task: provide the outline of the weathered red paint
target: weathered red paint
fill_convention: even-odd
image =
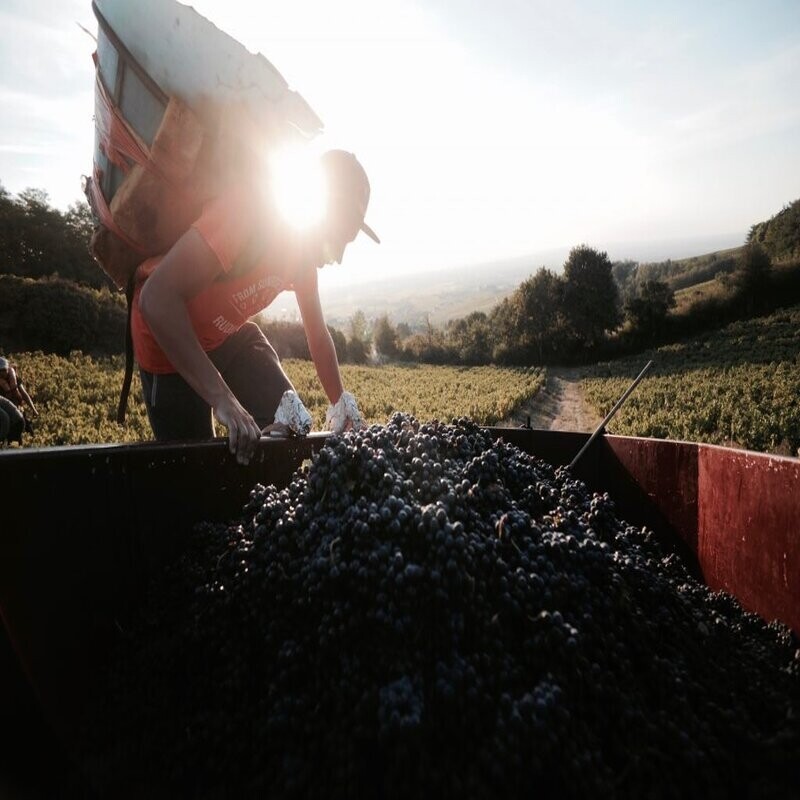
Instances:
[[[700,500],[698,508],[697,555],[707,584],[714,589],[721,589],[735,595],[744,606],[769,620],[778,618],[800,633],[800,460],[709,446],[699,446],[698,492]]]
[[[779,619],[800,634],[800,460],[694,443],[610,436],[605,437],[594,477],[595,485],[607,488],[620,506],[621,513],[632,521],[665,526],[682,539],[694,555],[701,576],[711,589],[721,589],[736,596],[743,606],[768,620]]]
[[[733,594],[747,610],[753,611],[768,620],[779,619],[800,634],[800,459],[775,456],[697,443],[606,435],[591,447],[574,471],[594,489],[609,492],[621,516],[633,523],[650,527],[673,544],[682,543],[693,567],[709,587]],[[557,463],[568,464],[587,437],[573,433],[521,429],[505,432],[503,437],[528,451]]]
[[[693,552],[697,552],[698,476],[698,445],[660,440],[609,436],[604,440],[605,450],[602,469],[611,470],[612,466],[622,473],[609,491],[618,504],[625,502],[627,508],[634,511],[651,504],[663,514],[663,523],[678,535]],[[647,497],[629,497],[630,493],[623,484],[626,477]]]

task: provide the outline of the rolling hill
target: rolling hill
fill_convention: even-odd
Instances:
[[[387,313],[394,324],[404,322],[413,328],[423,326],[428,318],[433,325],[443,325],[449,320],[465,316],[475,311],[487,312],[541,266],[560,272],[571,248],[566,246],[511,258],[375,280],[365,283],[325,286],[324,277],[320,282],[321,301],[330,325],[344,328],[356,310],[362,310],[369,319]],[[648,263],[666,259],[684,259],[688,269],[699,253],[725,252],[744,241],[744,234],[725,234],[713,236],[651,242],[619,242],[599,246],[607,251],[612,261],[630,259]],[[292,296],[287,294],[267,310],[265,316],[272,319],[299,319],[299,312]]]

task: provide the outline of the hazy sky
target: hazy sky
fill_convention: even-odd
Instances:
[[[351,281],[379,272],[412,271],[516,255],[585,242],[613,253],[613,243],[716,234],[745,234],[750,224],[769,217],[800,194],[800,0],[711,1],[645,0],[406,0],[196,1],[194,7],[253,51],[261,51],[318,113],[327,126],[322,143],[354,150],[368,170],[373,188],[368,220],[384,241],[380,248],[361,236],[344,260]],[[13,194],[29,186],[45,189],[61,209],[80,197],[80,174],[90,173],[93,144],[93,41],[75,23],[97,32],[89,0],[0,0],[0,181]]]

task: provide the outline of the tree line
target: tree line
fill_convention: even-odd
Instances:
[[[0,273],[35,279],[54,277],[61,277],[94,289],[113,288],[113,283],[92,258],[88,246],[94,224],[91,210],[86,202],[74,202],[65,213],[51,206],[46,192],[32,188],[25,189],[14,198],[0,183]]]
[[[592,362],[708,328],[800,298],[797,275],[773,277],[772,262],[784,246],[795,253],[794,229],[800,230],[800,200],[768,222],[754,227],[737,257],[700,256],[681,273],[676,263],[640,264],[630,261],[612,263],[607,254],[584,244],[572,248],[560,274],[542,266],[488,312],[475,312],[437,327],[428,321],[414,329],[402,322],[394,324],[387,314],[371,320],[357,310],[343,330],[329,327],[340,361],[355,363],[383,360],[471,365],[489,364],[518,365]],[[125,306],[120,294],[87,250],[94,223],[88,204],[78,201],[65,213],[51,207],[45,192],[30,188],[13,197],[0,185],[0,344],[7,349],[34,349],[65,354],[76,348],[92,354],[117,353],[124,348]],[[735,289],[725,301],[714,297],[677,321],[670,312],[675,306],[675,290],[686,280],[685,271],[698,278],[714,272]],[[309,358],[308,348],[301,324],[258,320],[281,357]]]
[[[729,266],[725,259],[703,258],[688,268],[693,271],[708,270],[708,264],[725,262],[725,268],[716,273],[725,291],[698,302],[679,315],[670,313],[676,306],[674,282],[651,276],[660,272],[634,262],[611,262],[607,254],[583,244],[571,250],[560,274],[543,267],[521,283],[514,292],[494,306],[489,313],[475,312],[437,328],[428,323],[424,328],[402,336],[400,326],[394,329],[387,315],[376,318],[362,349],[390,359],[446,364],[474,365],[492,363],[507,365],[586,363],[626,354],[788,305],[800,302],[800,263],[793,269],[774,271],[770,254],[759,241],[747,241]]]

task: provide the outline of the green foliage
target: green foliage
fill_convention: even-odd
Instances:
[[[123,352],[125,339],[126,309],[123,296],[108,289],[96,290],[59,278],[35,280],[0,274],[0,342],[8,349],[40,350],[65,355],[74,350],[107,355]]]
[[[255,320],[281,359],[289,358],[310,359],[310,354],[304,328],[302,323],[271,320],[259,316]]]
[[[620,322],[619,297],[607,255],[583,245],[571,250],[563,278],[543,268],[525,281],[508,297],[495,306],[488,315],[477,313],[450,322],[445,332],[437,331],[428,323],[427,330],[404,339],[401,358],[429,363],[451,363],[472,364],[493,362],[507,365],[542,364],[584,358],[605,339],[606,332],[614,329]]]
[[[357,338],[353,338],[348,341],[347,345],[348,361],[354,364],[366,364],[369,359],[370,352],[369,354],[368,345],[361,339]]]
[[[338,329],[328,326],[327,326],[332,338],[338,361],[342,364],[347,358],[347,342],[344,333]]]
[[[760,243],[771,257],[776,260],[786,260],[800,257],[800,198],[784,207],[781,211],[766,221],[752,225],[747,238],[748,243]]]
[[[85,202],[74,203],[65,214],[50,206],[47,194],[39,189],[26,189],[14,199],[0,185],[0,274],[10,274],[33,278],[60,276],[97,289],[114,286],[89,253],[89,242],[93,227],[91,211]]]
[[[543,384],[545,374],[536,368],[506,369],[491,367],[466,368],[409,365],[373,367],[343,365],[342,370],[344,385],[357,397],[361,411],[368,423],[385,423],[394,411],[407,411],[421,420],[439,419],[448,421],[454,417],[469,416],[481,424],[494,424],[510,417],[518,406],[533,397]],[[66,358],[35,352],[7,354],[15,362],[40,413],[33,436],[25,435],[24,446],[36,447],[96,443],[116,443],[148,440],[152,437],[141,396],[139,380],[135,377],[130,399],[126,427],[115,423],[116,408],[123,375],[123,359],[119,357],[94,359],[74,351]],[[312,363],[291,358],[282,364],[313,417],[316,429],[322,429],[328,404]]]
[[[743,248],[738,267],[733,277],[734,284],[737,288],[740,297],[750,314],[763,304],[764,297],[770,285],[772,264],[770,257],[765,248],[759,242],[750,242]]]
[[[511,416],[516,408],[537,394],[544,381],[544,372],[537,368],[459,367],[414,364],[374,367],[346,365],[342,368],[343,383],[353,393],[367,422],[384,424],[394,411],[407,411],[421,420],[446,420],[463,415],[471,417],[480,424],[494,424]],[[286,371],[314,418],[316,427],[322,427],[328,402],[310,363],[289,361],[284,364]]]
[[[612,275],[617,286],[620,296],[625,300],[635,292],[635,288],[639,264],[632,260],[625,260],[612,263]]]
[[[601,414],[605,414],[648,359],[654,359],[654,366],[608,427],[613,433],[728,444],[763,451],[796,454],[800,445],[800,305],[768,316],[734,323],[721,330],[682,343],[665,346],[637,357],[597,365],[583,385],[587,400]]]
[[[625,314],[634,328],[648,338],[654,338],[662,332],[669,310],[676,305],[674,291],[663,281],[647,280],[639,289],[636,295],[628,299],[625,304]]]
[[[366,316],[361,309],[355,311],[349,322],[349,336],[350,340],[356,339],[361,341],[366,345],[370,345],[370,338],[369,325]]]
[[[675,291],[715,278],[718,274],[731,274],[735,269],[742,248],[730,249],[678,260],[668,259],[664,261],[639,264],[627,285],[627,294],[633,293],[648,280],[656,280],[664,282]]]
[[[492,359],[493,339],[493,331],[487,315],[482,312],[474,312],[464,318],[454,320],[448,323],[446,334],[448,345],[453,352],[457,361],[462,364],[474,365],[487,363]]]
[[[757,310],[793,302],[800,292],[791,274],[766,280],[769,270],[753,271],[752,248],[759,246],[777,262],[800,256],[800,199],[763,224],[754,225],[747,239],[751,247],[737,263],[737,249],[676,261],[640,265],[630,261],[610,263],[607,255],[583,244],[570,252],[563,278],[543,269],[523,282],[513,294],[494,307],[489,314],[475,313],[449,323],[446,330],[435,330],[428,319],[424,332],[413,334],[406,324],[394,329],[386,316],[371,330],[364,313],[358,310],[349,323],[347,340],[343,333],[330,328],[340,362],[367,363],[374,342],[377,352],[393,358],[437,364],[514,364],[579,362],[640,346],[642,334],[663,341],[687,331],[704,329]],[[87,251],[94,223],[87,203],[75,203],[65,214],[51,207],[47,195],[42,190],[28,189],[13,197],[0,184],[0,281],[11,275],[33,278],[57,276],[106,291],[89,295],[65,281],[40,281],[36,284],[0,283],[0,344],[19,349],[40,349],[63,354],[75,349],[98,354],[120,352],[124,345],[124,303],[109,293],[112,284]],[[673,305],[661,286],[664,282],[672,290],[733,272],[738,263],[740,267],[734,282],[740,289],[737,297],[710,300],[690,315],[664,314]],[[265,323],[261,324],[281,357],[309,358],[303,327],[294,323]],[[634,326],[620,332],[620,293],[627,299],[626,313]]]
[[[558,340],[564,338],[566,314],[564,303],[566,285],[565,280],[544,268],[540,268],[533,276],[524,281],[516,291],[496,308],[492,315],[492,322],[497,338],[494,356],[502,363],[544,363],[549,354],[558,349]]]
[[[259,315],[253,319],[261,329],[281,359],[286,358],[311,359],[304,327],[301,323],[293,322],[272,320]],[[344,362],[347,357],[347,346],[345,338],[340,330],[328,326],[339,361]]]
[[[544,268],[526,280],[508,297],[495,306],[488,315],[479,312],[450,322],[444,332],[434,331],[429,323],[426,334],[416,334],[403,341],[403,355],[408,359],[430,363],[450,363],[473,364],[493,362],[500,364],[542,364],[575,358],[577,353],[584,356],[605,339],[606,331],[613,330],[620,321],[618,290],[613,278],[608,256],[584,245],[573,249],[566,264],[563,278]]]
[[[116,423],[116,410],[123,378],[124,360],[121,356],[93,358],[76,351],[66,357],[38,352],[20,352],[10,355],[11,360],[17,364],[20,375],[39,412],[39,416],[34,421],[34,432],[23,436],[23,446],[30,447],[132,442],[152,439],[138,379],[134,379],[130,396],[125,427]]]
[[[403,348],[399,355],[404,360],[429,364],[451,364],[457,361],[455,354],[447,344],[444,332],[432,325],[428,317],[425,332],[413,334],[404,341]]]
[[[363,364],[368,361],[371,349],[371,340],[367,318],[363,311],[359,309],[354,313],[349,322],[349,336],[347,340],[348,358],[349,361],[356,364]]]
[[[563,310],[569,327],[580,345],[593,347],[603,339],[605,332],[614,330],[621,321],[619,306],[619,294],[612,275],[611,264],[606,253],[597,251],[585,244],[572,249],[564,266],[564,287]]]
[[[397,334],[389,319],[388,314],[384,314],[375,322],[373,334],[373,338],[376,351],[380,354],[389,358],[396,356],[398,351]]]

